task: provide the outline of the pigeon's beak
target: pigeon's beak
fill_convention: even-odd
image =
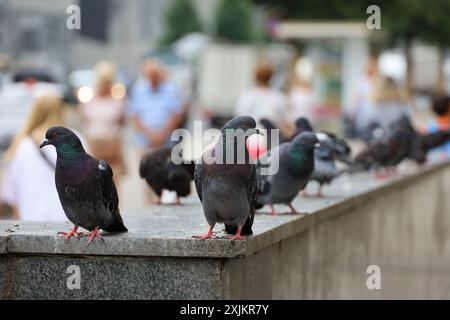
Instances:
[[[256,130],[256,134],[263,136],[264,136],[264,132],[259,129],[254,129]]]
[[[47,140],[45,140],[40,144],[40,148],[42,148],[50,144],[51,143]]]

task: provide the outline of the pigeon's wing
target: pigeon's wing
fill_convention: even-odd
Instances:
[[[192,178],[193,180],[193,175],[181,166],[171,163],[168,168],[168,178],[167,176],[169,190],[176,191],[177,195],[184,197],[189,195],[191,188],[190,189]]]
[[[127,231],[120,214],[118,206],[119,202],[117,191],[113,179],[113,172],[111,168],[106,161],[102,160],[98,160],[98,178],[100,198],[103,203],[104,207],[108,209],[114,216],[115,221],[113,223],[109,228],[104,230],[111,231]]]
[[[257,201],[258,191],[256,168],[254,167],[249,174],[246,180],[247,184],[246,187],[247,195],[250,206],[250,210],[249,215],[246,221],[242,227],[241,234],[244,235],[249,235],[253,234],[252,228],[254,220],[255,212],[256,207],[258,206],[256,202]],[[231,234],[235,234],[237,231],[237,226],[233,225],[225,224],[225,229],[227,233]]]
[[[204,177],[205,171],[205,165],[200,163],[199,163],[195,165],[194,176],[195,185],[198,196],[200,200],[201,202],[202,200],[202,181]]]
[[[145,179],[152,189],[160,196],[164,188],[167,188],[168,167],[170,160],[166,153],[160,152],[162,150],[157,150],[146,154],[141,158],[139,170],[140,176]]]

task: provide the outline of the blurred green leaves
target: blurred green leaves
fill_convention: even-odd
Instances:
[[[171,44],[183,36],[190,33],[194,32],[198,32],[202,31],[202,25],[195,9],[195,8],[191,2],[191,0],[172,0],[166,11],[165,16],[165,31],[163,36],[161,40],[161,45],[166,46]]]
[[[216,36],[223,40],[238,42],[248,42],[254,40],[254,32],[252,26],[252,4],[246,0],[222,0],[218,6],[216,14]]]

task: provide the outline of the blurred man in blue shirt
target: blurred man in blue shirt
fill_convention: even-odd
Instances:
[[[153,59],[149,59],[144,62],[144,79],[139,80],[134,86],[131,92],[130,97],[129,105],[134,125],[139,134],[139,142],[142,147],[157,147],[168,143],[171,135],[172,131],[178,127],[182,119],[182,104],[178,90],[174,85],[166,79],[165,71],[158,61]]]

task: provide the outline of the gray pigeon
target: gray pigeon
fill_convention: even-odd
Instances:
[[[222,134],[213,149],[207,151],[203,154],[202,161],[196,164],[194,176],[197,193],[202,203],[204,214],[209,226],[209,231],[205,235],[193,236],[204,239],[211,238],[213,234],[213,229],[216,223],[225,223],[229,228],[236,228],[236,234],[229,238],[233,240],[238,239],[244,239],[241,234],[244,224],[251,226],[254,217],[257,191],[256,165],[250,161],[249,155],[244,143],[239,144],[238,141],[244,141],[250,135],[258,132],[255,120],[247,116],[239,116],[226,123],[222,129]],[[239,162],[237,148],[243,148],[245,161]],[[229,158],[231,153],[233,163],[226,164],[227,153]],[[227,149],[228,145],[234,145],[234,150]]]
[[[311,181],[316,181],[320,184],[316,196],[321,197],[322,195],[322,188],[324,184],[328,184],[337,177],[344,171],[337,168],[336,164],[336,160],[347,164],[352,164],[351,155],[351,149],[347,142],[339,138],[335,134],[328,132],[322,132],[318,134],[324,135],[323,143],[315,149],[314,154],[315,163],[314,166],[315,168],[311,177]],[[303,132],[315,132],[310,122],[305,117],[301,117],[296,120],[297,135]],[[305,188],[302,195],[307,196]]]
[[[70,130],[64,127],[52,127],[46,131],[46,139],[40,146],[41,148],[48,145],[52,145],[56,148],[57,156],[55,179],[57,191],[63,208],[68,218],[75,225],[70,232],[63,232],[57,233],[65,235],[67,240],[74,236],[84,235],[76,231],[81,227],[91,232],[87,234],[89,238],[88,245],[96,237],[100,238],[99,228],[111,232],[124,232],[128,231],[124,224],[118,208],[118,195],[112,178],[113,172],[105,161],[95,159],[86,153],[78,137]]]
[[[337,168],[335,159],[347,164],[351,164],[350,154],[352,150],[350,148],[344,140],[338,139],[336,137],[336,140],[331,137],[332,143],[337,143],[342,142],[342,144],[340,145],[335,144],[336,148],[331,149],[327,146],[321,146],[317,148],[314,153],[315,164],[315,168],[312,175],[311,180],[319,182],[319,188],[317,192],[316,196],[321,197],[323,185],[330,183],[344,171]]]
[[[278,162],[278,170],[272,174],[263,175],[258,173],[258,188],[257,209],[261,208],[265,205],[270,205],[272,214],[277,215],[273,204],[284,204],[288,205],[293,213],[298,213],[291,203],[297,195],[308,183],[314,170],[314,150],[317,144],[328,139],[323,135],[309,132],[305,132],[296,136],[292,141],[283,143],[278,146],[261,158],[261,163],[269,163],[269,167]]]

